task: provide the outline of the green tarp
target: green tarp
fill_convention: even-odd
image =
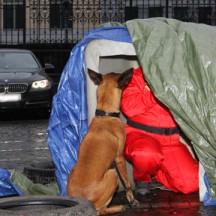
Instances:
[[[182,22],[173,19],[157,18],[152,19],[132,20],[125,23],[131,36],[140,64],[142,67],[146,78],[150,86],[156,97],[168,107],[182,130],[191,141],[199,160],[204,167],[210,184],[211,199],[216,199],[216,134],[215,130],[216,126],[216,28],[208,25]]]
[[[59,190],[56,182],[50,182],[50,183],[45,185],[38,183],[33,183],[33,181],[32,181],[23,174],[20,172],[15,170],[11,170],[11,179],[10,177],[11,182],[16,185],[23,194],[24,196],[29,195],[59,195]]]

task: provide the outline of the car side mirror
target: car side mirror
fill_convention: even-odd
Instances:
[[[55,73],[55,69],[54,65],[53,65],[49,63],[45,63],[45,71],[48,73]]]

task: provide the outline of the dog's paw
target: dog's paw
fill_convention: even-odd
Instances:
[[[141,206],[140,205],[139,201],[135,199],[130,203],[130,204],[132,208],[137,207]]]
[[[127,211],[125,210],[129,207],[127,205],[123,205],[122,211]]]

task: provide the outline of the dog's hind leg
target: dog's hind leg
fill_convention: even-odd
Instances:
[[[93,197],[94,195],[94,199],[91,199],[91,200],[94,204],[97,211],[97,215],[103,215],[117,212],[121,212],[125,210],[127,208],[123,205],[118,205],[110,207],[107,207],[111,201],[118,185],[118,175],[115,169],[109,169],[104,175],[102,181],[97,184],[97,188],[94,192]]]
[[[131,206],[139,206],[139,203],[135,198],[133,194],[132,187],[128,174],[126,166],[126,162],[124,157],[123,155],[119,155],[115,160],[116,164],[120,177],[123,182],[123,186],[125,187],[127,199]]]

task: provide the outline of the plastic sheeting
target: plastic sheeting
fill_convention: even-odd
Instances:
[[[13,170],[8,171],[8,170],[0,168],[0,197],[18,196],[33,195],[59,195],[59,190],[57,185],[56,182],[52,182],[48,184],[45,185],[37,183],[38,184],[34,183],[19,171]]]
[[[84,56],[85,48],[89,42],[95,39],[102,39],[113,40],[131,43],[131,39],[126,27],[121,26],[119,27],[103,27],[90,31],[77,46],[75,46],[71,53],[70,57],[63,71],[57,93],[54,97],[53,101],[52,108],[48,129],[48,143],[51,154],[56,167],[56,175],[57,181],[61,195],[66,195],[67,178],[71,170],[76,163],[77,159],[77,152],[78,152],[80,143],[87,130],[87,109],[86,86]]]
[[[23,195],[23,196],[30,195],[59,195],[59,190],[56,182],[51,182],[47,184],[35,183],[32,181],[21,172],[20,172],[16,170],[10,170],[11,175],[10,180],[19,190]]]
[[[208,25],[182,22],[173,19],[157,18],[158,19],[138,20],[127,21],[126,25],[131,36],[139,60],[149,84],[156,97],[164,103],[169,109],[182,130],[191,141],[200,162],[203,166],[206,172],[206,184],[208,187],[209,196],[205,196],[204,203],[206,205],[215,204],[216,196],[216,135],[215,131],[216,125],[216,54],[216,43],[215,39],[216,33],[216,28]]]
[[[22,193],[12,181],[10,180],[11,174],[8,170],[0,168],[0,197],[11,196],[18,195],[16,196],[20,196],[24,195]]]
[[[164,103],[170,110],[183,131],[191,141],[198,157],[206,172],[206,183],[208,190],[204,201],[205,205],[210,205],[215,203],[216,197],[216,135],[215,131],[216,117],[216,111],[215,107],[216,101],[216,72],[216,43],[215,39],[216,31],[215,27],[200,24],[190,23],[186,23],[171,19],[159,18],[142,20],[132,20],[123,25],[116,23],[107,24],[113,27],[104,27],[93,30],[72,50],[71,55],[63,72],[57,94],[54,98],[53,102],[53,106],[48,129],[49,134],[48,139],[49,146],[56,168],[56,175],[61,194],[66,196],[66,186],[68,174],[77,161],[77,154],[80,143],[87,130],[87,113],[84,54],[86,46],[91,40],[98,39],[106,39],[127,42],[131,43],[131,37],[137,54],[137,56],[150,86],[156,97]]]

